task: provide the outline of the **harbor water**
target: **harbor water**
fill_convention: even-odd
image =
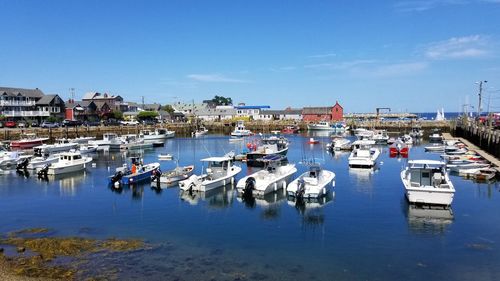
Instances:
[[[310,135],[290,135],[289,161],[297,165],[298,171],[294,178],[309,169],[305,163],[312,160],[336,173],[335,185],[328,197],[320,201],[297,205],[280,192],[252,201],[242,201],[230,185],[208,193],[181,193],[178,187],[156,188],[148,183],[121,189],[108,186],[108,177],[130,157],[131,153],[100,153],[93,155],[95,166],[90,166],[83,172],[43,181],[32,175],[18,175],[15,171],[0,176],[0,233],[35,227],[46,227],[54,230],[57,236],[140,238],[155,246],[150,250],[114,255],[89,262],[78,278],[83,279],[111,268],[115,269],[113,278],[121,280],[421,280],[500,280],[500,189],[496,183],[478,183],[451,175],[456,191],[451,210],[414,208],[406,202],[400,173],[409,159],[390,157],[387,145],[383,147],[376,169],[348,169],[348,152],[328,153],[324,147],[330,137],[322,135],[315,136],[321,143],[313,145],[306,144]],[[220,156],[230,151],[241,152],[248,141],[232,143],[228,136],[208,135],[200,138],[178,138],[167,140],[165,147],[134,153],[144,157],[144,163],[157,162],[159,153],[170,153],[179,159],[179,165],[196,165],[196,174],[202,170],[200,159],[211,156]],[[410,159],[439,159],[439,154],[425,153],[423,143],[410,147]],[[175,168],[175,161],[161,161],[162,171]],[[254,171],[243,163],[238,163],[243,169],[236,180]]]

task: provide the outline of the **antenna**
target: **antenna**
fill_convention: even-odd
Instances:
[[[69,88],[70,96],[71,99],[74,100],[74,94],[75,88]]]

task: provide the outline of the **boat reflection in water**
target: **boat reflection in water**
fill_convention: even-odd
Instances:
[[[230,184],[223,186],[204,192],[201,191],[183,190],[180,189],[180,199],[192,205],[198,205],[200,202],[200,200],[206,202],[208,207],[215,208],[226,208],[231,205],[233,200],[234,186]]]
[[[351,180],[355,181],[354,187],[355,185],[358,192],[370,194],[373,193],[373,181],[372,177],[374,176],[377,171],[377,169],[371,168],[372,169],[360,168],[350,168],[348,169],[350,180]]]
[[[298,200],[294,197],[289,196],[287,200],[288,205],[292,206],[302,215],[304,224],[309,226],[313,226],[322,225],[324,222],[324,218],[323,207],[327,205],[332,202],[335,197],[335,191],[326,193],[326,195],[319,198],[312,198],[300,199]]]
[[[237,200],[242,203],[244,203],[247,208],[252,209],[258,207],[264,210],[263,211],[260,218],[267,219],[273,219],[278,217],[280,213],[280,206],[282,202],[286,200],[286,195],[283,189],[278,191],[266,194],[262,196],[251,196],[244,194],[240,194],[237,196]]]
[[[435,207],[426,205],[420,205],[408,204],[404,199],[403,207],[403,211],[406,216],[408,221],[408,225],[412,232],[424,234],[444,234],[448,226],[452,224],[454,220],[454,216],[451,207],[446,209],[446,208]]]
[[[150,186],[150,184],[148,183],[137,183],[139,184],[121,185],[114,185],[108,184],[108,189],[112,191],[114,193],[121,194],[131,192],[132,199],[135,200],[140,200],[143,198],[145,185],[146,186]],[[156,189],[153,191],[157,191]]]

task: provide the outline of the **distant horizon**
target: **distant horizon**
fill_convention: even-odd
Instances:
[[[250,104],[267,104],[274,108],[287,107],[319,106],[338,102],[354,112],[372,112],[377,107],[389,107],[402,112],[429,112],[442,107],[459,111],[467,104],[477,106],[479,87],[476,81],[489,81],[483,85],[483,109],[500,110],[500,84],[493,79],[500,77],[500,1],[482,0],[449,1],[441,0],[419,1],[398,0],[355,3],[331,1],[321,2],[299,1],[285,3],[260,0],[250,1],[134,1],[62,0],[44,1],[24,0],[16,1],[0,0],[0,8],[4,14],[0,34],[8,43],[0,46],[0,64],[6,68],[0,75],[0,84],[24,88],[39,88],[48,94],[57,94],[67,101],[72,88],[77,98],[90,91],[107,92],[120,95],[131,102],[140,102],[143,95],[146,103],[171,103],[177,99],[201,100],[218,95],[232,97],[234,101]]]

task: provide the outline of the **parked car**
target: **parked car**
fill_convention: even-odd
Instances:
[[[123,125],[137,125],[140,123],[137,121],[121,121],[120,123]]]
[[[3,128],[4,127],[4,123],[2,122],[0,122],[0,128]]]
[[[108,120],[104,120],[103,123],[104,126],[117,126],[121,125],[121,122],[119,120],[113,119],[106,119]]]
[[[28,127],[26,123],[27,122],[22,121],[20,122],[18,122],[17,127],[20,128],[24,128]]]
[[[83,124],[81,121],[77,120],[72,120],[66,119],[62,122],[62,126],[65,127],[72,127],[79,126]]]
[[[40,127],[43,128],[57,128],[59,127],[59,123],[55,122],[44,121],[44,123],[43,121]]]
[[[36,121],[32,121],[30,125],[32,127],[39,127],[39,123]]]
[[[4,125],[5,127],[10,128],[15,128],[17,125],[15,121],[6,121]]]
[[[83,125],[88,126],[99,126],[102,124],[98,121],[85,121]]]
[[[147,125],[155,125],[157,122],[157,120],[151,119],[146,119],[142,121],[142,124]]]

